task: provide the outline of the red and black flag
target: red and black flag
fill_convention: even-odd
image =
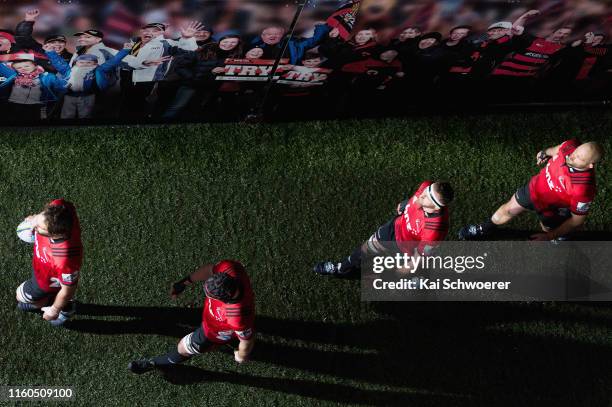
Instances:
[[[336,27],[339,31],[339,36],[345,41],[350,38],[350,34],[355,24],[361,0],[354,0],[343,5],[328,18],[326,22],[332,29]]]

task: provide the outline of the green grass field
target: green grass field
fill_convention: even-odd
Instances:
[[[599,141],[612,153],[612,114],[599,112],[572,113],[487,115],[261,125],[240,124],[50,129],[4,129],[0,140],[1,208],[0,385],[75,385],[78,405],[188,406],[285,405],[519,406],[610,406],[612,395],[612,304],[600,303],[361,303],[358,280],[337,280],[312,275],[311,268],[316,261],[344,256],[392,215],[396,204],[427,178],[449,179],[458,193],[451,212],[451,240],[461,225],[484,218],[538,170],[533,162],[537,150],[574,136]],[[176,303],[168,297],[169,285],[203,263],[233,257],[247,265],[257,297],[259,335],[252,362],[238,367],[227,349],[199,357],[171,374],[132,375],[125,367],[131,359],[164,353],[199,322],[203,292],[194,288]],[[15,226],[27,215],[39,211],[48,200],[62,195],[76,204],[82,224],[85,256],[77,299],[84,305],[68,329],[54,329],[37,316],[15,311],[14,289],[29,276],[32,247],[16,239]],[[612,239],[612,169],[609,158],[598,170],[599,193],[586,227],[597,237]],[[535,216],[525,216],[511,226],[536,231]]]

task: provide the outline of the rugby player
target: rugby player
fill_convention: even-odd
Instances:
[[[314,272],[322,275],[345,276],[352,272],[360,269],[362,255],[375,255],[387,252],[400,251],[415,257],[429,254],[434,247],[447,236],[449,228],[449,215],[447,205],[454,199],[454,192],[450,184],[446,182],[440,182],[424,181],[411,198],[397,204],[397,215],[378,229],[367,241],[353,251],[351,255],[339,262],[325,261],[314,265]]]
[[[224,260],[214,265],[210,264],[205,265],[181,280],[172,285],[170,294],[174,299],[181,294],[187,287],[199,281],[204,281],[204,289],[206,297],[203,310],[201,326],[193,332],[187,335],[180,340],[177,347],[165,354],[153,358],[136,360],[129,363],[128,369],[134,373],[141,374],[156,368],[162,368],[183,362],[196,355],[213,350],[221,345],[227,344],[236,336],[239,340],[239,347],[234,352],[234,358],[236,362],[241,363],[247,361],[255,343],[254,330],[255,309],[254,296],[250,281],[242,264],[236,261]]]
[[[559,145],[538,152],[536,159],[537,165],[547,164],[538,174],[531,178],[530,182],[517,190],[510,200],[497,209],[493,216],[482,223],[464,226],[459,232],[459,239],[464,240],[476,240],[485,238],[493,234],[499,225],[503,225],[526,210],[535,211],[539,218],[543,233],[538,233],[531,236],[532,240],[547,240],[564,239],[572,232],[583,225],[596,194],[595,171],[595,164],[600,161],[603,155],[603,148],[596,142],[582,143],[576,139],[570,139]]]
[[[33,271],[32,278],[22,283],[16,290],[17,306],[20,311],[43,311],[43,318],[55,326],[60,326],[74,314],[74,304],[72,300],[76,292],[82,261],[83,251],[80,234],[80,226],[74,205],[63,199],[56,199],[47,204],[42,212],[25,218],[33,225],[34,241],[32,267]]]

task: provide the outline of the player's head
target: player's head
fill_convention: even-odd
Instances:
[[[436,212],[447,206],[454,200],[454,190],[448,182],[436,182],[427,187],[418,197],[418,202],[426,212]]]
[[[585,170],[591,168],[602,159],[604,153],[603,148],[598,142],[587,142],[577,147],[570,155],[566,157],[566,163],[571,167],[581,170]]]
[[[204,288],[206,296],[227,303],[236,299],[240,294],[238,279],[225,272],[218,272],[220,273],[215,273],[205,281]]]
[[[39,234],[55,237],[65,237],[69,236],[73,225],[73,215],[71,209],[64,205],[55,205],[47,204],[41,213],[36,218],[36,228]]]
[[[406,27],[400,34],[398,38],[402,42],[406,41],[406,40],[415,38],[421,35],[421,30],[417,27]]]
[[[571,35],[572,31],[572,27],[567,26],[563,26],[556,29],[546,38],[548,41],[557,43],[561,43],[565,40]]]

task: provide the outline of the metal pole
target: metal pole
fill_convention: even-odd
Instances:
[[[298,20],[305,6],[310,0],[296,0],[297,8],[287,34],[283,40],[280,53],[275,60],[262,93],[257,102],[256,105],[252,111],[244,120],[248,122],[254,122],[261,121],[263,117],[265,105],[271,90],[274,84],[274,76],[282,58],[286,51],[288,46],[289,40],[293,37]]]

